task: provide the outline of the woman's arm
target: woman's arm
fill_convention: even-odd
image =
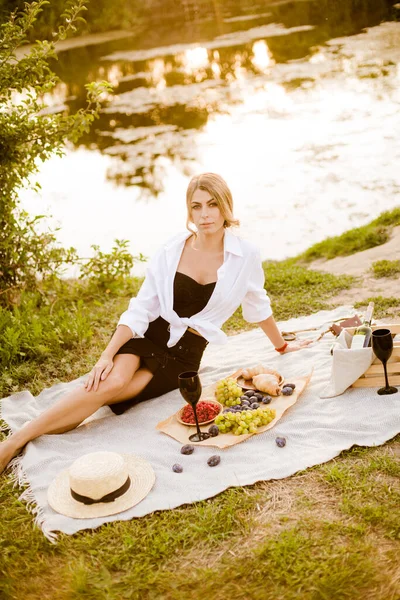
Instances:
[[[162,246],[151,260],[146,270],[146,275],[144,280],[136,297],[132,298],[126,311],[121,315],[116,329],[109,343],[94,367],[90,373],[85,385],[86,391],[97,390],[100,382],[105,380],[113,368],[113,359],[118,350],[128,341],[136,336],[143,337],[148,327],[149,323],[154,320],[159,316],[160,308],[160,304],[157,292],[156,279],[157,274],[159,274],[158,261],[163,251]]]
[[[87,392],[89,392],[93,386],[93,391],[97,391],[100,382],[105,380],[113,368],[113,358],[122,345],[132,338],[132,332],[130,327],[123,325],[118,325],[110,341],[97,362],[91,371],[87,380],[84,385]]]
[[[266,319],[258,323],[258,324],[271,341],[277,351],[282,354],[298,350],[312,343],[312,340],[305,340],[289,343],[285,342],[285,341],[281,334],[273,316],[271,316]]]
[[[123,325],[118,325],[111,339],[106,348],[100,357],[113,359],[118,350],[128,341],[132,338],[132,332],[129,326]]]
[[[298,350],[310,344],[313,340],[305,340],[297,342],[287,343],[283,338],[280,332],[273,316],[269,298],[264,287],[265,281],[265,276],[260,255],[258,251],[251,257],[248,279],[248,289],[245,297],[242,302],[243,316],[250,323],[257,323],[268,337],[276,350],[282,354]]]
[[[132,298],[129,303],[128,309],[122,314],[118,322],[118,326],[125,326],[132,331],[129,339],[135,336],[143,337],[148,327],[150,322],[154,321],[160,314],[160,301],[158,295],[156,279],[162,276],[160,269],[155,266],[157,255],[152,260],[146,271],[146,276],[136,297]]]

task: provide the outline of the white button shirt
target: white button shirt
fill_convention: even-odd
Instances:
[[[183,335],[188,327],[195,329],[209,342],[225,345],[228,336],[220,329],[222,325],[236,310],[241,304],[244,319],[252,323],[261,322],[272,315],[270,300],[264,288],[265,279],[259,251],[256,246],[232,234],[229,230],[225,228],[224,241],[224,261],[217,273],[217,281],[213,292],[206,306],[198,313],[190,317],[180,317],[173,309],[174,279],[186,240],[192,234],[188,231],[180,233],[169,240],[159,249],[148,265],[145,279],[136,297],[131,299],[128,308],[121,316],[117,325],[126,325],[131,329],[134,337],[142,338],[150,323],[160,316],[170,323],[170,336],[167,345],[172,348]]]

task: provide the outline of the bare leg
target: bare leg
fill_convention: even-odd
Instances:
[[[140,368],[135,373],[131,379],[114,397],[103,403],[103,405],[109,405],[133,398],[141,392],[151,380],[153,376],[151,372],[144,368]],[[49,434],[59,434],[70,430],[78,426],[83,421],[80,421],[75,424],[71,424],[63,427],[46,432]],[[100,385],[102,385],[101,381]]]
[[[125,388],[129,389],[130,393],[135,390],[137,395],[152,378],[152,373],[144,369],[138,370],[140,358],[134,355],[125,354],[116,356],[114,360],[114,366],[109,376],[99,386],[98,390],[87,392],[84,387],[80,386],[62,398],[58,402],[0,444],[0,474],[4,469],[10,460],[30,441],[43,434],[61,433],[74,428],[103,405],[119,401]],[[125,395],[123,399],[133,397]]]
[[[147,385],[149,383],[153,376],[151,372],[144,368],[140,368],[135,374],[133,378],[127,383],[127,385],[108,402],[105,404],[109,405],[131,399],[138,395]]]
[[[146,369],[138,369],[132,378],[127,384],[115,397],[104,403],[104,405],[109,405],[133,398],[143,390],[152,378],[152,373]],[[66,432],[78,426],[82,421],[72,424],[65,427],[47,432],[49,434],[57,434]]]

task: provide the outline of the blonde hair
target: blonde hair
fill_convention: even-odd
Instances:
[[[233,216],[233,203],[232,194],[226,182],[220,175],[212,173],[204,173],[193,177],[189,183],[186,194],[187,214],[187,219],[186,226],[189,231],[196,234],[190,226],[192,222],[192,214],[191,203],[194,192],[198,189],[207,191],[216,202],[221,213],[224,219],[224,228],[235,226],[239,226],[239,220]]]

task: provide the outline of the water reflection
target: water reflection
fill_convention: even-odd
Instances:
[[[89,148],[96,148],[114,157],[114,167],[107,175],[119,184],[139,186],[147,196],[157,196],[162,189],[163,171],[156,167],[160,155],[188,169],[198,157],[194,149],[194,134],[187,136],[183,132],[192,130],[201,131],[211,118],[230,113],[235,105],[242,104],[249,111],[265,111],[269,117],[284,113],[290,103],[284,90],[311,90],[316,79],[340,70],[350,75],[366,50],[347,57],[316,44],[331,34],[332,30],[354,29],[360,21],[360,13],[354,10],[354,18],[338,24],[338,16],[331,7],[328,13],[318,14],[318,3],[305,0],[299,3],[275,2],[268,6],[270,12],[225,16],[223,29],[209,31],[215,35],[199,44],[191,42],[146,48],[128,48],[126,39],[120,43],[123,49],[117,50],[115,41],[107,47],[114,51],[93,57],[93,47],[87,49],[90,59],[90,67],[71,71],[67,58],[85,51],[81,49],[60,55],[60,75],[64,80],[55,90],[50,105],[62,107],[66,104],[75,111],[85,104],[84,84],[91,80],[107,79],[115,87],[115,95],[103,108],[100,118],[90,133],[80,143]],[[371,77],[368,67],[357,65],[357,77]],[[380,11],[373,10],[363,18],[373,20],[382,15],[383,4]],[[389,67],[384,64],[376,76],[384,75]],[[272,81],[276,84],[265,93],[265,86]],[[163,39],[173,40],[171,33]]]
[[[196,158],[193,148],[193,137],[184,137],[183,131],[204,128],[211,115],[228,114],[231,106],[244,100],[240,91],[249,78],[262,74],[267,74],[275,62],[266,39],[242,45],[224,46],[217,49],[211,49],[200,45],[183,49],[175,54],[142,60],[128,60],[129,56],[115,63],[108,60],[98,67],[98,75],[91,71],[90,75],[95,79],[107,78],[115,87],[115,96],[104,108],[96,125],[82,142],[88,147],[96,147],[119,159],[109,177],[120,184],[140,186],[147,196],[156,196],[162,188],[161,179],[157,179],[157,174],[163,174],[153,164],[159,156],[169,157],[173,161],[179,162],[186,169]],[[70,88],[64,83],[57,90],[58,97],[64,92],[63,102],[68,102],[74,111],[84,104],[84,89],[72,84]],[[139,128],[141,133],[129,139],[120,133]],[[167,127],[154,133],[154,127]]]
[[[293,224],[292,236],[285,244],[289,251],[312,243],[323,226],[333,233],[346,227],[344,220],[337,220],[329,210],[323,217],[320,201],[322,197],[335,210],[350,209],[347,225],[352,226],[352,215],[359,219],[375,208],[382,198],[376,195],[377,188],[386,189],[388,208],[398,190],[394,168],[395,160],[388,161],[385,152],[400,159],[400,151],[394,133],[398,125],[399,103],[400,43],[399,23],[380,23],[394,15],[385,0],[370,2],[365,10],[359,11],[357,2],[341,0],[332,6],[315,1],[306,0],[299,2],[273,2],[258,14],[223,14],[218,24],[213,21],[197,25],[196,36],[192,27],[158,32],[158,46],[150,39],[128,40],[61,53],[57,68],[62,81],[52,96],[52,108],[65,105],[74,111],[85,105],[85,85],[88,81],[106,79],[114,84],[115,94],[103,107],[98,121],[80,144],[102,155],[99,168],[113,190],[126,188],[132,201],[158,199],[157,207],[176,189],[176,179],[182,192],[191,173],[211,169],[225,174],[243,197],[241,208],[253,215],[246,221],[251,233],[265,238],[264,224],[284,217],[288,227]],[[283,242],[272,231],[270,239],[280,248]],[[371,193],[363,205],[361,198],[361,193]]]
[[[267,72],[274,62],[272,54],[265,40],[259,40],[253,44],[252,49],[252,55],[251,61],[254,67],[261,72]]]
[[[181,54],[177,54],[177,62],[181,61],[185,72],[186,73],[194,76],[196,81],[202,80],[202,76],[206,77],[207,75],[206,67],[209,67],[210,64],[208,52],[206,48],[199,46],[199,47],[188,49]]]

